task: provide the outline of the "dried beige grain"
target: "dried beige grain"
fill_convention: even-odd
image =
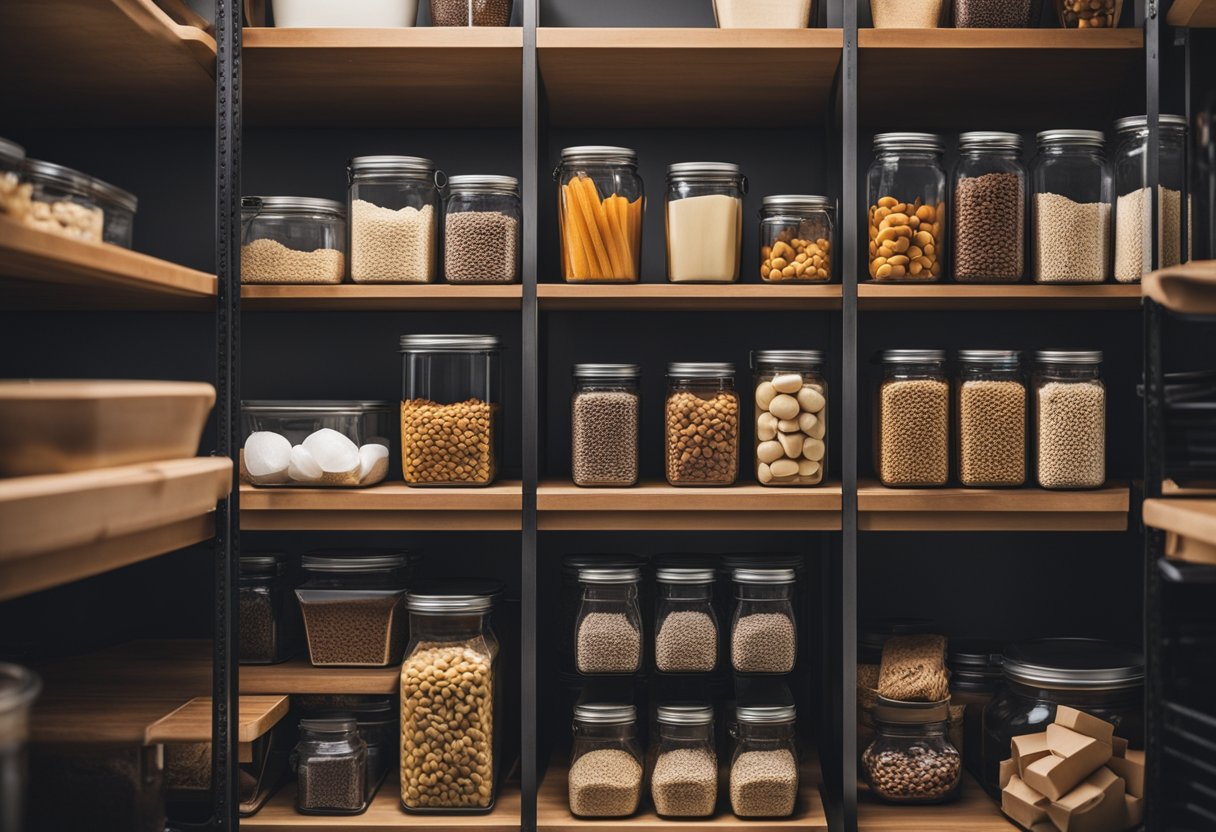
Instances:
[[[901,486],[928,485],[945,485],[949,475],[949,385],[943,381],[931,379],[891,380],[883,383],[879,396],[878,474],[883,484]]]
[[[241,246],[241,282],[253,284],[337,284],[342,282],[345,270],[345,259],[342,252],[334,249],[318,249],[311,251],[301,251],[292,249],[273,239],[262,238]]]
[[[355,199],[351,207],[351,280],[358,283],[374,283],[431,282],[435,274],[436,225],[434,208],[427,204],[421,209],[410,207],[395,210],[378,206],[368,201]]]
[[[959,388],[959,481],[967,486],[1013,486],[1023,484],[1026,474],[1026,388],[1021,382],[997,380],[964,381]]]

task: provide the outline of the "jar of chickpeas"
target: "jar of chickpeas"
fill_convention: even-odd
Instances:
[[[946,252],[946,201],[947,178],[943,163],[944,142],[941,136],[927,133],[901,132],[876,134],[873,144],[876,157],[867,174],[869,241],[868,269],[871,278],[878,281],[905,281],[932,282],[943,278]]]
[[[764,198],[760,216],[760,278],[766,282],[827,282],[832,279],[831,244],[834,227],[834,205],[828,197],[813,195],[772,195]]]

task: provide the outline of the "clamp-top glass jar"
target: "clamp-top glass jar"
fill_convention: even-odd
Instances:
[[[1106,280],[1110,261],[1111,182],[1104,151],[1105,137],[1101,131],[1058,129],[1037,133],[1038,152],[1031,166],[1033,199],[1031,209],[1032,275],[1037,283],[1100,283]]]
[[[822,372],[823,354],[815,350],[761,350],[752,352],[755,413],[755,454],[756,476],[761,484],[773,486],[817,485],[824,480],[826,465],[826,381]]]
[[[570,811],[579,818],[610,818],[627,817],[637,810],[641,794],[643,775],[643,752],[636,735],[636,710],[633,705],[616,703],[589,703],[576,706],[573,715],[573,743],[568,781],[568,796]]]
[[[520,245],[522,213],[518,181],[515,177],[491,175],[455,175],[449,178],[444,215],[444,277],[448,283],[516,283],[519,279]]]
[[[962,756],[947,736],[950,720],[949,699],[938,702],[904,702],[879,697],[873,715],[877,735],[863,753],[862,762],[872,792],[881,800],[893,803],[943,803],[957,796],[961,781]]]
[[[350,277],[354,283],[428,283],[435,279],[438,216],[441,208],[440,193],[444,178],[430,159],[407,156],[364,156],[354,158],[348,163],[350,243]]]
[[[659,738],[657,754],[651,778],[651,794],[656,812],[660,817],[709,817],[714,813],[717,797],[718,770],[715,747],[713,706],[707,704],[660,706],[657,710]]]
[[[872,143],[876,156],[868,171],[867,182],[869,229],[869,274],[874,280],[932,282],[942,278],[947,251],[946,173],[943,164],[944,143],[941,136],[927,133],[900,132],[876,134]]]
[[[103,241],[115,245],[130,249],[133,243],[133,232],[134,220],[138,205],[137,197],[129,192],[93,177],[90,181],[90,192],[95,203],[101,206],[104,212],[103,227]]]
[[[728,283],[737,281],[739,277],[743,218],[743,198],[747,191],[747,181],[736,164],[719,162],[688,162],[669,165],[667,176],[666,215],[668,281],[675,283]]]
[[[1036,370],[1033,378],[1037,451],[1037,479],[1040,487],[1052,489],[1079,489],[1100,487],[1105,481],[1106,438],[1105,433],[1106,390],[1100,374],[1103,355],[1101,351],[1075,351],[1049,350],[1036,352]]]
[[[1188,196],[1186,228],[1182,222],[1182,194],[1187,191],[1186,141],[1187,122],[1184,116],[1161,114],[1159,118],[1158,145],[1152,150],[1158,154],[1158,206],[1157,225],[1159,264],[1146,262],[1150,248],[1150,231],[1151,193],[1145,178],[1147,174],[1148,129],[1146,116],[1133,116],[1116,121],[1117,148],[1113,160],[1115,193],[1117,197],[1114,212],[1115,235],[1114,274],[1117,282],[1138,282],[1143,274],[1152,269],[1173,266],[1182,262],[1183,240],[1186,239],[1186,259],[1190,258],[1190,240],[1193,214]]]
[[[941,350],[898,349],[885,351],[882,355],[884,374],[878,393],[875,414],[874,468],[882,484],[888,487],[945,486],[949,477],[950,385],[945,372],[945,353]]]
[[[960,350],[959,355],[959,373],[956,402],[957,418],[956,443],[959,483],[969,487],[1011,487],[1024,485],[1026,478],[1027,417],[1027,389],[1022,377],[1019,352],[1007,350]]]
[[[674,486],[730,486],[737,480],[739,459],[740,409],[734,381],[735,367],[730,363],[669,363],[667,369],[667,396],[665,408],[665,469],[667,482]]]
[[[717,617],[712,603],[716,579],[715,569],[709,568],[658,568],[656,573],[659,595],[655,622],[655,663],[658,670],[665,673],[709,673],[717,667],[719,635]]]
[[[751,674],[786,674],[792,672],[796,663],[798,643],[796,619],[792,599],[796,578],[795,570],[784,568],[736,568],[732,577],[735,585],[736,601],[731,624],[731,646],[732,666],[736,672]]]
[[[562,149],[560,163],[554,174],[558,184],[559,222],[563,279],[568,282],[638,282],[640,274],[644,185],[637,168],[637,154],[633,149],[611,146],[576,146]]]
[[[242,198],[241,282],[252,284],[273,283],[296,284],[337,284],[343,281],[346,269],[346,213],[344,204],[333,200],[285,196],[253,196]]]
[[[24,219],[26,225],[41,230],[91,242],[101,242],[103,238],[104,212],[92,195],[92,179],[84,174],[67,167],[47,162],[25,158],[21,178],[32,186],[32,201],[29,212]]]
[[[297,775],[296,808],[299,813],[317,815],[355,815],[364,812],[368,805],[366,784],[367,774],[367,746],[359,734],[357,721],[353,718],[328,718],[302,719],[299,724],[300,739],[292,753],[292,765]]]
[[[639,477],[640,368],[633,364],[577,364],[573,366],[574,389],[571,405],[571,466],[573,483],[579,486],[635,486]]]
[[[642,619],[638,599],[638,584],[641,578],[641,570],[636,568],[588,568],[579,569],[578,576],[583,592],[575,627],[575,651],[577,672],[586,675],[621,675],[634,674],[641,668],[642,648]]]
[[[239,595],[239,663],[244,664],[273,664],[285,661],[293,656],[297,648],[299,612],[289,602],[291,597],[287,561],[281,554],[249,554],[240,556]]]
[[[991,131],[963,132],[959,139],[959,158],[955,166],[953,179],[954,279],[958,282],[1018,282],[1025,276],[1024,245],[1027,171],[1021,160],[1022,140],[1020,134]],[[924,254],[918,243],[929,239],[914,236],[911,247],[904,254],[914,261]]]
[[[825,196],[809,195],[772,195],[764,197],[760,214],[760,278],[766,282],[827,282],[832,280],[832,242],[834,238],[834,202]]]
[[[729,784],[731,808],[738,817],[787,817],[793,813],[797,798],[799,782],[798,758],[795,740],[796,708],[792,705],[737,707],[731,733],[733,745]]]

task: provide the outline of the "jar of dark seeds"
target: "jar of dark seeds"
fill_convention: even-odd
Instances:
[[[659,568],[656,573],[659,595],[655,628],[655,661],[658,671],[666,673],[708,673],[717,666],[718,652],[718,627],[712,601],[716,572],[711,568]]]
[[[872,792],[881,800],[894,803],[941,803],[953,799],[957,794],[961,780],[962,763],[960,754],[947,737],[949,722],[949,700],[934,703],[897,701],[880,697],[873,713],[877,735],[862,755],[863,767]]]
[[[571,762],[568,777],[568,798],[571,813],[580,818],[617,818],[631,816],[638,808],[643,780],[643,753],[636,736],[636,710],[633,705],[613,703],[589,703],[576,706],[574,710]]]
[[[736,672],[751,674],[786,674],[792,671],[796,662],[797,646],[796,622],[792,601],[795,578],[795,570],[783,568],[764,569],[754,568],[737,568],[733,574],[736,596],[736,603],[731,626],[731,644],[732,666]]]
[[[298,611],[289,603],[290,591],[286,558],[277,554],[248,554],[240,557],[239,598],[239,660],[241,664],[275,664],[291,658],[297,649],[298,629]]]
[[[956,390],[956,440],[959,482],[967,487],[1010,487],[1023,485],[1026,479],[1027,409],[1027,392],[1020,368],[1020,352],[1005,350],[961,350],[959,354],[959,378]]]
[[[793,813],[797,800],[799,775],[795,736],[796,709],[793,705],[738,707],[735,711],[735,722],[731,730],[733,745],[729,784],[731,810],[739,817],[787,817]]]
[[[661,706],[656,710],[660,739],[651,779],[651,794],[657,815],[676,818],[709,817],[714,813],[717,797],[717,760],[714,741],[714,710],[710,704],[672,706]]]
[[[640,408],[639,381],[641,368],[632,364],[575,364],[573,368],[574,391],[571,406],[571,466],[573,482],[579,486],[633,486],[638,482],[639,470],[638,456]]]
[[[991,131],[963,132],[959,139],[959,156],[953,175],[954,245],[953,271],[956,282],[1020,282],[1026,274],[1024,253],[1027,171],[1021,160],[1022,140],[1020,134]]]
[[[430,5],[432,26],[487,26],[504,27],[509,25],[512,12],[513,0],[431,0]]]
[[[353,815],[366,811],[367,746],[360,736],[355,718],[302,719],[299,725],[300,738],[292,754],[292,765],[297,777],[296,808],[300,813],[322,815]]]
[[[311,718],[352,718],[356,720],[360,735],[367,744],[368,761],[366,783],[366,793],[369,803],[390,770],[396,767],[400,732],[399,725],[399,709],[392,697],[382,696],[341,695],[314,696],[293,697],[293,704],[297,706],[302,717]]]
[[[518,179],[508,176],[483,175],[456,175],[449,178],[444,218],[444,276],[447,282],[473,284],[515,283],[519,281],[520,237],[522,215]]]
[[[1098,488],[1105,482],[1106,426],[1106,391],[1101,376],[1102,351],[1037,351],[1034,392],[1037,452],[1037,477],[1040,487],[1051,489],[1075,489]]]
[[[579,673],[587,675],[616,675],[636,673],[640,669],[642,650],[642,628],[637,589],[642,572],[634,568],[583,568],[578,571],[583,594],[575,629],[576,666]]]

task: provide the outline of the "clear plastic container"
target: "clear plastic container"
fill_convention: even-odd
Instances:
[[[574,391],[571,404],[571,468],[573,482],[580,487],[637,485],[639,473],[640,368],[633,364],[575,364],[573,368]]]
[[[1055,0],[1055,5],[1062,28],[1117,28],[1122,11],[1123,0]],[[1093,6],[1096,1],[1097,7]]]
[[[670,363],[667,367],[667,395],[665,407],[665,469],[667,482],[674,486],[728,486],[734,484],[738,476],[740,441],[740,405],[734,382],[735,368],[732,363]]]
[[[122,189],[98,179],[91,178],[91,197],[104,210],[103,231],[103,241],[126,248],[132,248],[134,219],[139,204],[136,196]]]
[[[1033,380],[1037,454],[1037,480],[1040,487],[1052,489],[1075,489],[1098,488],[1105,483],[1106,431],[1106,389],[1101,377],[1102,351],[1047,350],[1036,352],[1036,368]]]
[[[1027,197],[1027,171],[1021,160],[1022,140],[1020,134],[992,131],[963,132],[959,139],[959,156],[953,172],[953,275],[956,282],[985,283],[1021,282],[1025,275],[1025,208]],[[914,236],[911,247],[903,253],[913,261],[919,261],[924,252]]]
[[[475,284],[496,284],[519,282],[522,213],[518,180],[514,177],[493,175],[462,175],[449,177],[444,214],[444,279],[450,283]],[[435,0],[441,2],[464,4],[459,0]],[[510,0],[495,0],[509,5]]]
[[[292,766],[297,775],[296,811],[311,815],[355,815],[364,812],[368,805],[366,784],[367,774],[367,745],[360,736],[356,720],[352,718],[316,718],[301,720],[299,724],[300,738],[292,754]]]
[[[897,701],[879,697],[873,713],[877,736],[863,752],[862,763],[872,793],[885,803],[926,804],[947,802],[957,796],[962,776],[962,756],[947,736],[950,722],[949,700],[934,703]]]
[[[1037,136],[1038,152],[1031,165],[1032,192],[1031,219],[1032,276],[1037,283],[1100,283],[1106,280],[1110,266],[1110,247],[1111,180],[1104,153],[1105,137],[1101,131],[1060,129],[1040,132]]]
[[[32,185],[23,182],[22,176],[25,158],[25,149],[16,143],[0,137],[0,213],[22,222],[31,209]]]
[[[743,199],[747,191],[747,181],[736,164],[717,162],[688,162],[669,165],[667,174],[666,213],[668,281],[674,283],[735,283],[739,278],[743,217]]]
[[[715,25],[723,29],[795,29],[808,28],[814,19],[814,0],[714,0]]]
[[[498,472],[502,414],[499,345],[496,335],[401,335],[402,374],[401,429],[403,478],[409,486],[484,486],[492,484]]]
[[[582,605],[584,588],[579,579],[580,571],[585,568],[600,569],[614,569],[621,568],[637,570],[640,577],[647,563],[646,559],[635,555],[623,554],[569,554],[562,557],[561,576],[561,588],[558,603],[558,618],[556,638],[557,648],[563,672],[577,674],[576,648],[579,614]],[[639,586],[642,602],[648,602],[649,607],[640,604],[640,608],[652,608],[653,599],[647,591],[649,583],[642,580]]]
[[[303,556],[302,564],[307,580],[296,590],[307,638],[311,663],[315,666],[383,667],[399,662],[406,639],[406,622],[403,610],[405,594],[411,577],[411,561],[408,553],[389,551],[351,551],[325,550]]]
[[[826,471],[826,381],[823,375],[823,354],[814,350],[761,350],[752,353],[755,417],[755,468],[758,481],[767,486],[808,486],[823,483]]]
[[[344,204],[333,200],[304,197],[278,196],[251,196],[242,198],[241,282],[249,284],[340,284],[346,271],[346,213]]]
[[[943,279],[947,252],[947,178],[943,163],[944,142],[940,135],[926,133],[899,132],[876,134],[873,141],[875,158],[867,173],[870,278],[881,281],[931,282]],[[873,0],[907,9],[905,0]],[[915,260],[908,254],[914,247],[919,253]],[[927,0],[914,0],[918,5]]]
[[[407,156],[364,156],[351,159],[348,165],[348,212],[350,228],[350,277],[354,283],[427,283],[435,280],[439,214],[441,207],[440,192],[445,178],[430,159]]]
[[[953,7],[954,28],[960,29],[977,28],[1034,28],[1038,20],[1039,5],[1031,0],[954,0]]]
[[[794,569],[778,568],[736,568],[733,574],[736,599],[731,625],[731,643],[732,665],[736,672],[747,674],[786,674],[792,672],[796,663],[798,645],[797,622],[792,601],[796,577]]]
[[[25,745],[28,739],[30,709],[41,691],[41,679],[31,671],[15,664],[0,663],[0,829],[4,832],[19,832],[24,829],[25,781]]]
[[[643,751],[637,739],[636,710],[633,705],[614,703],[587,703],[575,707],[572,727],[573,743],[568,781],[568,798],[570,810],[577,818],[621,818],[631,816],[638,808],[643,782]]]
[[[298,649],[298,612],[291,600],[291,584],[288,574],[288,563],[282,554],[243,554],[240,558],[239,597],[239,663],[244,664],[276,664],[292,658]]]
[[[971,487],[1014,487],[1026,482],[1026,462],[1028,405],[1026,384],[1021,371],[1019,352],[1004,350],[960,350],[959,355],[959,376],[956,391],[956,457],[958,461],[958,478],[961,485]]]
[[[388,473],[393,403],[380,401],[244,401],[242,405],[242,429],[245,437],[240,455],[240,473],[242,481],[258,486],[349,487],[373,485],[383,480]]]
[[[950,386],[945,370],[945,353],[940,350],[899,350],[886,350],[882,355],[884,374],[878,393],[875,414],[874,468],[882,484],[888,487],[911,487],[944,486],[948,483],[950,462]]]
[[[1186,229],[1182,223],[1182,195],[1187,189],[1187,163],[1186,158],[1187,122],[1184,116],[1163,114],[1159,118],[1158,146],[1154,149],[1158,156],[1158,264],[1154,266],[1145,262],[1150,250],[1150,226],[1148,220],[1151,209],[1151,193],[1146,183],[1148,132],[1146,115],[1120,119],[1114,125],[1117,141],[1113,162],[1115,199],[1114,216],[1115,237],[1114,250],[1114,275],[1117,282],[1136,283],[1150,269],[1170,267],[1190,258],[1190,242],[1193,219],[1192,205],[1188,196]],[[1183,258],[1184,237],[1187,255]]]
[[[713,568],[690,568],[671,567],[657,569],[658,603],[655,621],[655,663],[658,670],[664,673],[710,673],[717,667],[719,636],[718,622],[713,603],[716,574]]]
[[[400,753],[400,711],[394,697],[357,695],[298,695],[291,698],[303,717],[316,718],[355,718],[360,735],[367,745],[368,753],[367,800],[371,801],[388,772],[397,767]]]
[[[575,626],[575,651],[577,672],[586,675],[628,675],[640,671],[642,654],[642,619],[638,598],[638,585],[641,579],[641,570],[634,568],[601,568],[588,567],[579,569],[578,578],[582,588],[582,598]]]
[[[831,253],[835,227],[835,209],[833,201],[824,196],[806,195],[773,195],[764,198],[760,215],[760,276],[763,282],[829,282],[833,278]]]
[[[32,185],[32,202],[29,213],[23,218],[27,226],[83,241],[98,242],[103,241],[104,221],[104,209],[96,202],[92,192],[92,178],[65,166],[26,158],[22,169],[22,179]]]
[[[431,24],[439,27],[460,26],[483,26],[504,27],[509,25],[512,12],[513,0],[430,0]]]
[[[729,783],[731,808],[736,816],[749,818],[792,816],[797,800],[799,781],[798,757],[795,739],[796,709],[793,705],[736,707],[735,721],[730,730],[733,746]]]
[[[716,805],[718,778],[714,728],[714,711],[712,705],[705,703],[699,705],[661,706],[656,709],[659,739],[656,758],[651,777],[651,797],[659,817],[688,818],[713,816]]]
[[[639,282],[644,198],[644,183],[638,172],[636,151],[628,148],[609,146],[576,146],[564,148],[561,153],[561,161],[554,174],[558,184],[559,229],[561,238],[562,277],[567,282]]]
[[[945,8],[942,0],[870,0],[871,14],[874,28],[937,28],[946,24]]]

